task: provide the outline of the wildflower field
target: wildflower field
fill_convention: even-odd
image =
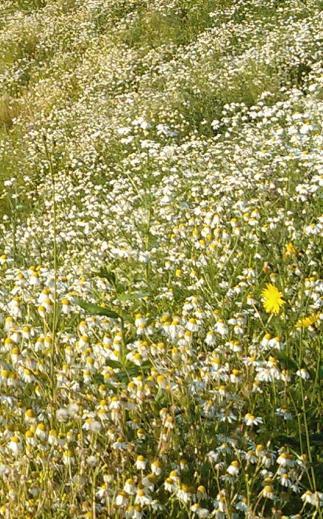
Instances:
[[[7,519],[85,519],[322,518],[323,482],[322,379],[323,375],[320,330],[323,283],[321,276],[322,228],[322,17],[319,0],[0,0],[0,517]]]

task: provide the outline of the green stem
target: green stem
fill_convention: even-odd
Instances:
[[[43,140],[45,150],[45,154],[48,161],[50,174],[52,185],[53,209],[53,259],[54,281],[54,299],[52,323],[52,344],[50,360],[50,374],[51,382],[52,404],[52,411],[54,411],[56,407],[56,391],[57,387],[55,373],[55,363],[57,351],[56,336],[58,311],[57,290],[58,266],[57,234],[57,213],[56,190],[56,186],[53,162],[51,154],[48,148],[46,135],[44,133]],[[54,416],[52,412],[52,421]]]
[[[311,449],[309,433],[308,428],[307,418],[305,406],[304,390],[303,386],[303,382],[301,378],[300,379],[301,396],[302,402],[302,407],[304,423],[306,441],[307,451],[310,467],[310,471],[312,478],[312,487],[316,493],[316,481],[315,474],[313,466],[313,462],[311,453]]]

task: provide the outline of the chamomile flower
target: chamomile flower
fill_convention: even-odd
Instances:
[[[7,445],[8,448],[15,457],[19,456],[23,448],[23,445],[20,439],[17,435],[15,435],[11,437],[10,440]]]
[[[302,501],[306,504],[309,504],[317,508],[319,508],[323,503],[323,493],[321,492],[315,491],[317,492],[312,492],[308,489],[301,497]]]
[[[151,467],[152,473],[158,476],[161,474],[162,470],[162,466],[160,460],[156,459],[151,463]]]
[[[238,476],[240,469],[240,464],[237,460],[233,460],[227,469],[228,474],[229,474],[232,476]]]
[[[247,426],[252,426],[256,425],[256,426],[262,423],[263,423],[263,419],[260,417],[256,417],[250,413],[247,413],[244,418],[244,421]]]
[[[139,455],[138,455],[136,460],[135,465],[138,471],[139,470],[145,470],[147,463],[147,462],[144,457],[145,456]]]
[[[275,497],[274,489],[273,489],[272,485],[265,485],[262,491],[261,492],[262,497],[266,498],[267,499],[273,500]]]
[[[202,518],[208,517],[210,513],[208,509],[207,508],[203,508],[199,503],[194,503],[190,508],[191,512],[193,512],[197,517]]]

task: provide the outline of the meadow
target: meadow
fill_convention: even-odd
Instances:
[[[0,517],[7,519],[191,519],[208,517],[219,519],[321,519],[323,502],[322,359],[321,346],[322,282],[322,14],[319,0],[2,0],[0,6]]]

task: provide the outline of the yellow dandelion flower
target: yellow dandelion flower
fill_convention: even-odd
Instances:
[[[294,243],[289,242],[285,247],[284,253],[284,257],[286,258],[295,256],[297,254],[297,250],[293,244]]]
[[[267,284],[265,289],[262,292],[262,300],[264,308],[267,313],[278,315],[282,307],[285,303],[282,297],[282,293],[277,289],[277,287],[272,284]]]
[[[317,322],[319,318],[319,314],[317,313],[302,318],[297,321],[296,326],[298,328],[308,328],[312,326]]]

